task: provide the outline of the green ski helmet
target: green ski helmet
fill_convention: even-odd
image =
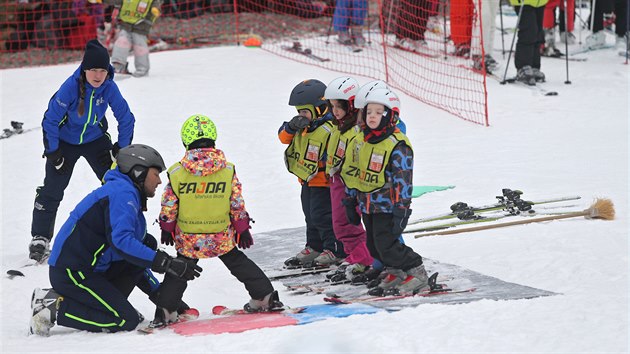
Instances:
[[[326,85],[320,81],[315,79],[309,79],[303,81],[294,87],[290,95],[289,102],[289,106],[295,106],[297,110],[307,109],[311,111],[312,117],[313,120],[323,116],[328,112],[328,104],[325,98]]]
[[[206,116],[198,114],[196,114],[189,117],[183,124],[181,130],[181,134],[182,142],[187,151],[194,142],[203,139],[208,139],[214,142],[217,138],[217,134],[216,127],[212,120]]]

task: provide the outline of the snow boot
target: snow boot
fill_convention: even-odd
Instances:
[[[353,41],[351,36],[349,32],[347,31],[340,31],[336,34],[338,35],[337,42],[343,45],[349,45],[353,44]]]
[[[560,40],[562,43],[566,43],[570,45],[572,45],[576,43],[576,37],[570,32],[565,32],[567,31],[563,32],[560,32]]]
[[[365,272],[359,274],[352,278],[351,283],[354,285],[367,284],[368,288],[372,288],[378,285],[378,282],[370,287],[370,282],[375,281],[379,276],[379,275],[383,273],[382,269],[376,269],[372,267],[368,267]]]
[[[546,78],[544,73],[539,70],[541,69],[537,68],[532,68],[532,71],[536,82],[545,82],[545,80]]]
[[[585,40],[584,48],[592,50],[599,49],[605,46],[606,44],[606,36],[604,32],[605,31],[599,31],[588,36]]]
[[[524,83],[528,85],[533,86],[536,84],[536,81],[533,70],[531,66],[528,65],[518,69],[516,80]]]
[[[313,264],[316,266],[329,266],[339,264],[344,260],[334,255],[334,254],[331,250],[327,250],[327,249],[322,252],[315,258],[313,260]]]
[[[259,300],[255,299],[251,299],[243,307],[245,311],[250,313],[265,312],[269,312],[282,311],[285,309],[283,303],[279,299],[279,295],[277,290],[275,290],[268,294],[262,299]]]
[[[350,33],[352,41],[355,45],[362,47],[366,46],[367,41],[366,40],[362,34],[362,30],[361,26],[352,26],[350,29]]]
[[[387,275],[381,280],[378,286],[371,288],[368,292],[369,295],[374,296],[381,296],[388,295],[392,289],[394,289],[407,278],[407,273],[399,269],[391,268],[386,269]]]
[[[295,256],[288,259],[284,262],[285,266],[290,267],[309,267],[313,265],[315,258],[319,256],[321,252],[319,252],[308,246],[307,246]]]
[[[165,327],[169,325],[178,321],[178,311],[172,311],[174,312],[169,311],[165,308],[160,307],[156,307],[155,315],[153,321],[151,321],[148,327],[151,328],[160,328]]]
[[[407,275],[408,275],[406,279],[401,282],[401,283],[395,287],[399,294],[404,295],[413,295],[423,291],[429,290],[428,277],[427,273],[423,264],[418,266],[410,269],[406,271]]]
[[[30,321],[30,328],[29,333],[44,336],[49,336],[49,331],[55,324],[60,303],[63,301],[63,297],[52,289],[45,289],[35,288],[32,294],[31,306],[32,314]]]

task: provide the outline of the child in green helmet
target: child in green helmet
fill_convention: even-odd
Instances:
[[[184,122],[181,131],[182,142],[186,150],[184,157],[168,169],[168,183],[162,195],[159,223],[162,231],[161,242],[167,245],[174,245],[177,251],[177,256],[195,263],[202,258],[218,257],[236,278],[244,284],[251,297],[250,301],[243,307],[249,312],[278,311],[284,308],[270,281],[260,268],[236,247],[248,248],[254,244],[250,231],[250,218],[245,208],[241,184],[236,174],[234,165],[226,160],[224,152],[214,146],[217,136],[216,126],[208,117],[201,115],[193,115]],[[176,310],[188,283],[167,273],[159,290],[156,315],[152,326],[163,326],[176,319]]]

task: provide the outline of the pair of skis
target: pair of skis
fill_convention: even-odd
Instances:
[[[286,269],[286,268],[281,271],[276,273],[272,273],[268,277],[271,281],[278,280],[288,278],[299,277],[308,275],[326,273],[337,268],[327,266],[323,267],[319,267],[315,266],[316,267],[311,267]]]
[[[6,139],[11,137],[11,136],[23,134],[27,132],[35,130],[41,128],[39,127],[38,127],[26,129],[23,128],[23,122],[13,121],[10,122],[11,128],[9,128],[3,129],[3,131],[0,135],[0,139]]]
[[[345,297],[332,293],[328,293],[324,300],[326,302],[338,304],[367,303],[385,301],[391,301],[415,297],[427,297],[453,294],[474,292],[476,288],[455,289],[451,288],[446,284],[438,284],[437,282],[438,272],[434,272],[429,278],[428,281],[429,289],[411,294],[401,294],[396,291],[396,289],[389,289],[391,294],[380,296],[366,296],[362,295],[357,297]]]
[[[516,86],[520,86],[531,90],[544,96],[557,96],[559,95],[557,91],[548,90],[537,84],[533,85],[529,85],[525,83],[520,81],[515,77],[507,78],[504,80],[497,75],[493,73],[488,73],[487,77],[494,79],[503,85],[507,83],[512,84]]]
[[[259,312],[248,312],[243,309],[228,308],[228,307],[219,305],[212,308],[212,314],[216,316],[242,316],[259,314],[275,314],[279,313],[290,314],[300,313],[304,311],[306,307],[285,308],[279,311]],[[192,308],[187,310],[184,314],[180,314],[176,322],[169,323],[165,325],[156,326],[151,323],[147,326],[141,327],[136,330],[141,334],[152,334],[160,330],[170,328],[175,325],[196,320],[199,319],[200,314],[197,309]]]
[[[468,210],[479,213],[504,210],[503,209],[517,207],[517,201],[522,201],[520,197],[523,193],[518,190],[512,190],[507,188],[502,190],[502,195],[496,197],[498,201],[496,203],[482,206],[474,207],[462,202],[457,202],[451,206],[451,212],[449,213],[440,214],[415,220],[408,223],[408,225],[414,225],[420,223],[430,222],[444,220],[453,218],[457,218],[462,211]],[[567,197],[562,197],[538,200],[536,201],[523,201],[532,205],[537,205],[569,201],[578,200],[582,198],[579,196],[565,196]]]
[[[295,43],[294,41],[292,46],[282,45],[281,48],[287,51],[303,55],[309,58],[319,62],[326,62],[330,61],[330,59],[321,57],[314,54],[313,54],[311,49],[309,48],[304,48],[301,43],[296,41]]]

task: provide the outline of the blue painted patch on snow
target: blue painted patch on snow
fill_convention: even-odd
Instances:
[[[342,305],[328,304],[322,304],[320,305],[314,305],[306,306],[306,308],[303,312],[295,314],[287,314],[290,316],[298,320],[298,324],[300,325],[322,320],[329,318],[343,318],[359,314],[371,314],[379,312],[385,312],[385,310],[364,304],[346,304]]]

